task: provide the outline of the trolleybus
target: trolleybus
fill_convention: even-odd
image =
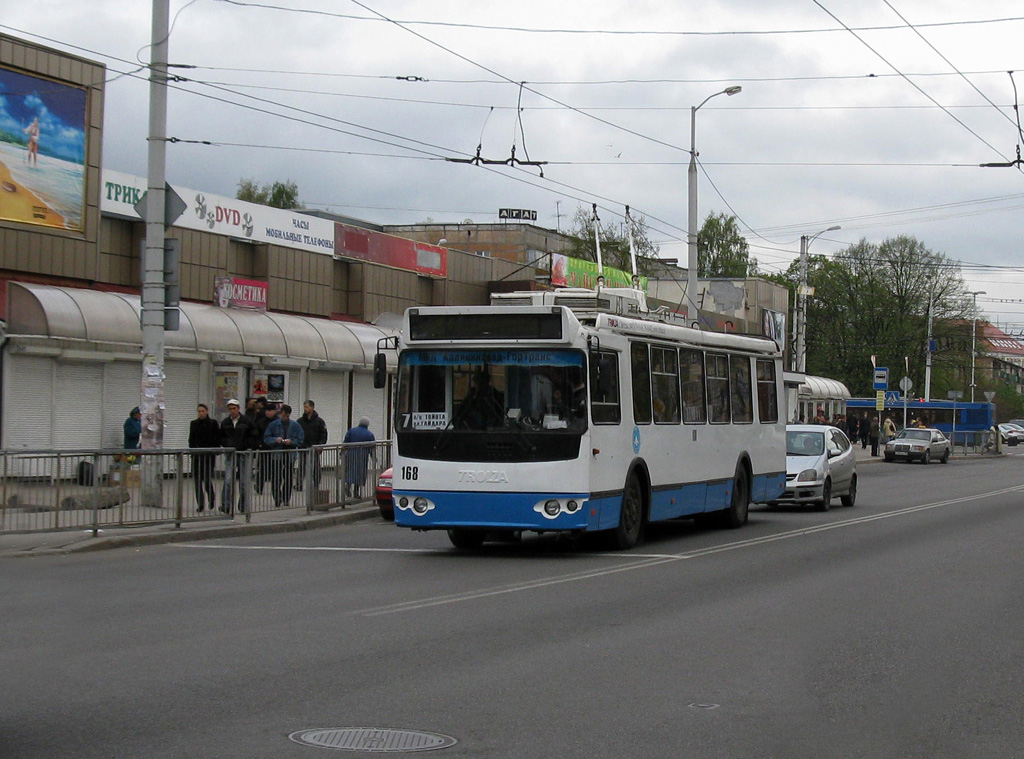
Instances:
[[[631,548],[642,538],[645,523],[682,517],[712,517],[733,528],[746,523],[749,503],[774,500],[785,488],[785,416],[780,349],[772,339],[702,331],[646,311],[642,292],[624,288],[599,290],[572,289],[495,295],[490,306],[409,308],[405,313],[399,339],[393,470],[393,495],[396,525],[417,530],[446,530],[455,547],[476,548],[490,535],[525,531],[578,533],[606,531],[614,548]],[[383,355],[378,355],[378,379],[384,368]]]

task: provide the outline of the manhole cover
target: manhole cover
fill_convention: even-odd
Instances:
[[[323,748],[352,751],[379,752],[401,752],[424,751],[446,748],[457,744],[456,739],[445,735],[419,731],[383,728],[321,728],[298,731],[289,735],[290,739],[301,744]]]

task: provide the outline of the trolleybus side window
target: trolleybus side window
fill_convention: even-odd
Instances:
[[[763,423],[775,423],[779,420],[776,382],[775,365],[773,361],[760,359],[756,361],[757,371],[757,389],[759,421]]]
[[[707,422],[707,412],[704,369],[704,356],[702,351],[691,349],[680,349],[680,363],[682,379],[683,421],[689,424],[702,424]]]
[[[652,379],[654,422],[660,424],[679,424],[680,420],[679,401],[679,381],[676,349],[652,346],[651,350],[652,362]]]
[[[631,342],[630,347],[631,379],[632,379],[634,420],[635,424],[650,424],[652,420],[652,406],[649,351],[647,343]]]
[[[727,355],[708,353],[706,357],[706,368],[709,418],[711,423],[727,424],[731,421],[730,408],[729,377],[729,359]]]
[[[751,373],[750,358],[747,356],[729,355],[731,383],[732,423],[752,423],[753,419]]]
[[[591,414],[594,424],[619,424],[621,420],[618,375],[618,354],[610,351],[603,351],[591,362],[590,369],[591,401]]]

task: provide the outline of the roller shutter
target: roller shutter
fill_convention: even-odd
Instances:
[[[48,357],[22,356],[8,352],[5,356],[4,374],[3,425],[3,449],[49,449],[52,444],[52,433],[51,412],[53,408],[53,386],[54,360]]]
[[[165,415],[164,448],[169,449],[187,448],[190,421],[196,417],[196,406],[199,401],[199,382],[200,368],[198,363],[183,361],[166,361],[165,366]]]
[[[102,423],[98,411],[102,407],[103,389],[103,363],[57,362],[53,398],[53,430],[52,447],[56,449],[93,449],[101,447]]]
[[[309,375],[309,397],[316,405],[316,411],[325,421],[329,433],[328,442],[332,444],[341,443],[347,428],[347,413],[348,405],[347,398],[348,374],[343,372],[312,371]]]

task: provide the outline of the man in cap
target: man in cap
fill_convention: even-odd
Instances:
[[[221,512],[230,513],[234,504],[234,491],[236,482],[239,495],[238,511],[244,513],[247,506],[247,494],[249,482],[249,461],[245,452],[254,449],[257,443],[255,429],[252,422],[241,413],[238,399],[232,398],[227,401],[228,415],[221,421],[221,446],[229,450],[229,463],[223,490]]]

